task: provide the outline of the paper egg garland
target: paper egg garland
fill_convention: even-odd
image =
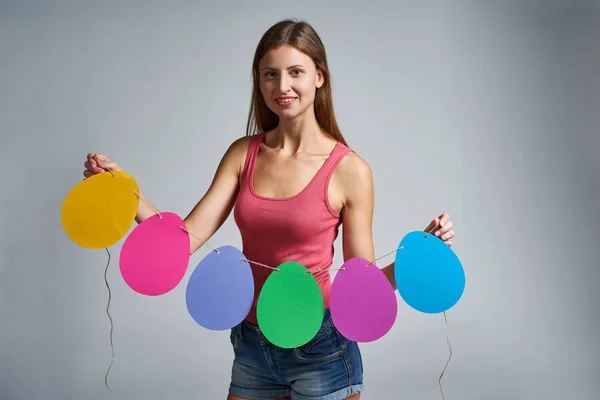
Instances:
[[[135,179],[125,172],[111,171],[89,177],[72,188],[64,200],[61,211],[61,220],[64,231],[75,244],[91,249],[107,248],[121,240],[132,227],[139,204],[139,190]],[[123,243],[119,260],[121,275],[130,288],[141,295],[157,296],[170,292],[180,284],[187,270],[190,256],[190,240],[184,221],[175,213],[163,212],[147,219],[135,227]],[[431,314],[446,312],[462,298],[466,282],[464,270],[454,251],[438,238],[422,231],[412,231],[403,238],[395,257],[394,276],[399,295],[407,305],[420,312]],[[257,316],[260,329],[269,341],[283,348],[299,347],[311,340],[321,327],[324,313],[324,304],[320,288],[310,271],[299,262],[290,260],[281,264],[270,274],[258,295]],[[252,272],[243,254],[233,246],[222,246],[208,254],[195,268],[186,286],[185,301],[189,314],[200,326],[213,330],[229,329],[244,320],[250,309],[255,294]],[[333,281],[330,296],[330,309],[333,323],[342,335],[356,342],[371,342],[384,336],[394,325],[397,313],[397,299],[390,283],[378,267],[361,258],[354,258],[345,262]]]

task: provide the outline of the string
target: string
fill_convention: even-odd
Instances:
[[[112,354],[111,362],[107,371],[105,378],[105,384],[112,394],[115,400],[116,400],[115,394],[108,384],[107,380],[108,374],[112,366],[114,358],[114,349],[112,337],[113,331],[113,324],[112,319],[108,310],[110,303],[111,296],[110,287],[106,278],[106,273],[110,260],[110,252],[106,248],[109,258],[105,272],[105,280],[109,293],[108,303],[106,311],[109,317],[111,324],[110,338]],[[439,377],[438,382],[440,389],[442,400],[445,400],[445,398],[441,382],[443,376],[452,357],[452,348],[449,339],[449,327],[446,312],[443,312],[446,326],[446,339],[449,349],[449,357]],[[240,258],[240,260],[274,270],[275,271],[281,272],[280,268],[274,267],[244,258]],[[384,255],[375,259],[365,266],[369,266],[374,264],[379,260],[384,258],[400,250],[404,249],[404,246],[401,246],[396,249],[387,253]],[[143,201],[162,219],[162,216],[158,210],[147,201],[141,197],[139,193],[132,191],[139,199]],[[193,237],[202,242],[200,238],[184,227],[182,225],[181,229]],[[201,246],[206,245],[218,254],[220,254],[219,250],[209,244],[208,241],[204,241]],[[346,270],[345,266],[338,268],[329,268],[329,270]],[[111,169],[105,166],[103,168],[107,169],[115,178],[115,176]],[[426,238],[432,231],[426,231],[424,237]],[[318,269],[313,272],[322,272],[324,269]],[[312,271],[306,271],[303,273],[312,273]]]
[[[377,261],[386,257],[404,248],[403,246],[402,246],[398,248],[380,257],[379,257],[372,261],[368,264],[365,265],[367,266],[372,265]],[[346,270],[346,268],[345,267],[342,267],[338,268],[330,268],[327,270]],[[313,271],[316,272],[321,272],[324,270],[320,268]],[[303,273],[313,273],[310,271],[306,271]]]
[[[269,266],[264,264],[249,260],[245,258],[240,258],[240,260],[244,261],[268,268],[276,271],[280,272],[282,271],[278,268]]]
[[[390,255],[404,248],[404,246],[400,246],[400,247],[372,261],[368,264],[366,266],[372,265],[373,264],[377,261]]]
[[[181,229],[197,239],[202,242],[202,240],[195,235],[184,227],[181,227]],[[202,245],[206,245],[209,247],[218,254],[220,254],[219,250],[210,245],[206,240]]]
[[[274,271],[281,272],[281,271],[278,267],[274,267],[244,258],[240,258],[240,260],[274,270]],[[143,198],[134,190],[134,194],[141,200],[145,203],[162,219],[162,217],[159,210],[158,210],[150,203]],[[374,260],[366,265],[368,266],[375,263],[376,261],[386,257],[391,254],[403,248],[403,245],[401,247],[390,252]],[[193,237],[197,239],[202,242],[202,239],[201,239],[186,228],[182,226],[181,229],[186,232]],[[218,254],[220,254],[219,250],[209,244],[208,241],[204,241],[201,246],[206,245]],[[305,271],[304,274],[308,273],[317,272],[321,272],[324,270],[320,268],[313,271]],[[339,268],[330,268],[327,270],[345,270],[345,267],[341,267]]]
[[[162,219],[162,216],[159,210],[158,210],[147,201],[141,197],[141,195],[134,190],[133,193],[137,196],[139,200],[141,200],[145,203],[151,208],[152,208],[155,214],[159,216],[160,219]]]
[[[443,312],[445,322],[446,330],[446,340],[449,350],[449,356],[443,369],[439,377],[438,382],[442,398],[442,400],[445,400],[445,398],[441,382],[443,376],[453,355],[452,349],[449,338],[449,326],[446,312]],[[427,238],[429,234],[433,232],[436,227],[432,227],[429,231],[425,231],[425,238]]]
[[[452,348],[450,344],[449,337],[449,327],[446,312],[443,313],[446,326],[446,338],[447,344],[449,348],[449,357],[441,374],[438,380],[439,385],[441,394],[443,400],[445,399],[442,387],[441,380],[445,372],[452,357]]]
[[[110,330],[110,341],[112,354],[111,361],[105,376],[105,386],[110,390],[113,395],[113,398],[116,400],[116,396],[114,392],[108,384],[108,375],[113,363],[114,359],[113,331],[113,321],[111,316],[109,312],[109,308],[111,300],[111,290],[107,278],[107,273],[108,267],[110,263],[111,257],[110,251],[106,247],[105,249],[108,255],[108,261],[105,270],[104,276],[106,285],[108,289],[108,301],[106,309],[106,312],[110,320],[111,327]]]
[[[158,215],[162,220],[162,215],[161,215],[159,210],[158,210],[147,201],[143,198],[135,191],[133,193],[141,200],[145,203],[150,207],[152,208],[156,215]],[[181,226],[180,228],[184,231],[188,233],[190,235],[202,242],[202,241],[199,237],[195,235],[185,227]],[[207,245],[207,246],[212,248],[217,254],[221,253],[215,248],[209,244],[208,244],[206,240],[202,245]]]

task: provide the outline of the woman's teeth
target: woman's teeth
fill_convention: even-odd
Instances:
[[[295,98],[288,98],[286,99],[279,99],[276,101],[280,104],[289,104],[295,100]]]

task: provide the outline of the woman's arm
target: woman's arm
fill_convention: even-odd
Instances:
[[[372,224],[374,205],[374,190],[371,170],[368,164],[354,153],[350,153],[341,163],[336,173],[336,178],[339,182],[343,191],[344,204],[342,210],[343,247],[344,261],[357,257],[371,261],[375,259],[372,235]],[[434,218],[424,231],[434,234],[451,247],[451,239],[456,235],[452,229],[453,225],[448,214],[444,213],[438,217]],[[397,287],[395,280],[394,261],[381,269],[395,291]]]
[[[240,177],[244,164],[248,147],[251,137],[244,136],[233,142],[225,153],[221,160],[208,190],[184,220],[190,237],[190,253],[192,254],[202,246],[222,225],[229,215],[235,203],[239,189]],[[107,171],[123,171],[119,165],[101,153],[89,153],[86,160],[83,176],[87,178],[93,175]],[[140,190],[138,194],[140,200],[135,220],[139,224],[159,211]]]
[[[184,220],[190,235],[190,253],[192,254],[200,248],[222,225],[229,216],[237,198],[239,190],[240,177],[245,161],[246,154],[251,137],[242,137],[232,143],[222,158],[215,173],[212,183],[205,194],[193,208]]]
[[[343,253],[344,261],[357,257],[371,261],[375,258],[372,234],[372,224],[374,209],[374,186],[372,176],[372,172],[368,163],[354,153],[350,153],[340,164],[336,174],[336,179],[342,187],[344,202],[341,214],[343,221],[342,227]],[[393,263],[381,269],[388,279],[395,291],[396,287],[394,276]]]

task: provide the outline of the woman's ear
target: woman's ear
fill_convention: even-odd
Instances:
[[[317,69],[316,83],[316,87],[319,88],[321,88],[324,83],[324,75],[320,69]]]

